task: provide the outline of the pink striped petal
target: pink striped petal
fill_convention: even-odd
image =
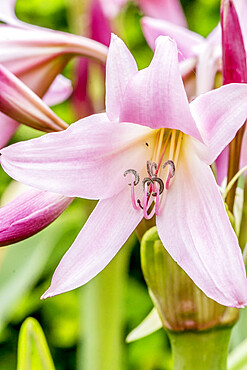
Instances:
[[[37,233],[46,227],[56,219],[69,205],[73,200],[73,198],[68,198],[57,194],[30,189],[5,206],[0,209],[0,246],[12,244],[25,239]]]
[[[206,145],[202,145],[198,143],[197,148],[199,156],[208,164],[211,164],[234,137],[236,133],[244,123],[247,117],[247,84],[229,84],[217,89],[202,95],[194,100],[190,105],[191,112],[198,125],[202,137]]]
[[[135,60],[130,52],[122,40],[115,35],[113,33],[112,36],[107,59],[106,70],[106,111],[108,116],[110,120],[117,120],[119,116],[120,109],[121,103],[123,99],[126,86],[129,80],[138,70]]]
[[[191,115],[188,102],[179,70],[176,43],[169,38],[164,36],[160,36],[157,41],[154,57],[149,67],[140,71],[131,78],[126,88],[121,107],[120,118],[120,122],[132,122],[147,126],[156,129],[163,127],[181,130],[184,133],[191,135],[200,140],[201,137],[197,127]]]
[[[86,283],[99,273],[109,263],[129,237],[141,220],[143,216],[141,210],[137,211],[133,209],[130,198],[129,189],[126,189],[114,197],[100,201],[86,223],[71,247],[62,259],[53,276],[50,288],[45,293],[41,298],[47,298],[76,288]]]
[[[156,19],[148,17],[143,17],[141,21],[143,33],[148,43],[153,50],[155,49],[155,41],[157,37],[161,35],[170,37],[176,41],[178,47],[179,53],[179,61],[183,61],[187,58],[194,57],[197,53],[196,47],[197,47],[204,43],[205,39],[201,36],[185,28],[169,22],[160,19]]]
[[[66,78],[62,75],[58,75],[53,82],[50,87],[46,94],[44,95],[43,100],[47,105],[51,106],[59,104],[63,102],[68,99],[71,95],[73,91],[72,85],[70,80]]]
[[[17,122],[0,112],[0,149],[7,145],[12,136],[13,136],[19,125]]]
[[[22,29],[4,25],[0,25],[0,63],[2,64],[23,81],[36,93],[40,96],[43,96],[56,76],[60,73],[71,58],[76,55],[94,58],[105,63],[107,52],[107,47],[93,40],[86,38],[51,30],[47,30],[38,28],[34,29]]]
[[[181,6],[179,0],[138,0],[140,6],[145,14],[155,18],[163,19],[179,25],[184,27],[188,26],[187,25],[186,19]]]
[[[0,65],[0,110],[7,115],[19,122],[40,130],[47,131],[58,131],[68,127],[66,123],[62,120],[31,90],[6,68]]]
[[[150,135],[151,129],[137,125],[125,123],[117,125],[109,121],[105,114],[98,114],[86,118],[71,125],[67,130],[57,133],[51,133],[35,139],[14,144],[1,150],[1,163],[5,171],[12,177],[18,181],[42,190],[53,191],[68,196],[77,196],[92,199],[106,198],[118,193],[125,187],[128,182],[124,175],[125,170],[133,168],[139,171],[145,166],[145,158],[151,158],[153,141],[156,135]],[[145,145],[148,140],[149,146]]]
[[[157,226],[159,235],[165,247],[174,259],[178,263],[205,294],[219,303],[226,306],[242,307],[247,304],[247,284],[245,268],[240,248],[239,249],[237,238],[230,224],[223,201],[218,189],[211,169],[191,151],[189,139],[183,150],[182,157],[177,168],[174,182],[169,191],[166,203],[161,216],[157,217]]]

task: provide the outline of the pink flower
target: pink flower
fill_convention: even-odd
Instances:
[[[58,194],[36,190],[37,189],[30,189],[19,196],[11,202],[0,208],[0,246],[12,244],[25,239],[37,233],[46,227],[56,219],[69,205],[73,200],[73,198],[69,198]]]
[[[122,41],[114,35],[108,53],[106,87],[106,113],[96,114],[79,121],[63,132],[47,134],[40,138],[16,144],[1,150],[1,165],[12,178],[43,190],[53,191],[69,197],[77,196],[92,199],[101,199],[72,246],[65,255],[56,270],[50,287],[43,297],[49,297],[76,288],[90,280],[106,266],[126,241],[143,217],[148,218],[155,213],[158,232],[164,246],[174,259],[209,297],[224,305],[241,307],[247,304],[247,284],[244,264],[236,236],[229,222],[221,196],[209,166],[232,139],[247,117],[247,86],[243,84],[228,85],[203,95],[188,104],[179,70],[176,45],[168,37],[160,37],[157,41],[154,57],[149,67],[138,72],[135,61]]]
[[[155,44],[155,40],[159,35],[169,36],[174,39],[177,43],[179,51],[179,59],[182,64],[189,65],[191,71],[196,67],[196,90],[195,95],[197,96],[212,89],[214,86],[215,75],[218,70],[221,70],[221,58],[222,54],[220,25],[217,26],[209,35],[206,39],[200,35],[193,32],[184,27],[177,25],[161,19],[157,19],[148,17],[144,17],[142,20],[142,27],[144,35],[151,48],[154,48]],[[247,12],[247,5],[245,0],[235,0],[233,2],[236,8],[239,18],[239,20],[242,31],[244,42],[246,42],[247,36],[246,18]],[[190,70],[186,69],[186,74],[188,74]],[[184,68],[182,65],[180,68]]]
[[[54,80],[73,56],[83,56],[98,59],[104,62],[106,58],[107,48],[99,43],[89,39],[60,32],[35,28],[25,29],[4,25],[0,25],[0,63],[19,78],[40,97],[43,97]],[[17,126],[16,122],[0,115],[0,124],[4,131],[4,139],[1,138],[0,146],[5,145]],[[46,99],[53,99],[52,103],[59,102],[59,99],[68,96],[68,83],[61,78],[55,82],[60,85],[54,87],[55,91],[62,86],[63,92],[54,101],[54,94],[49,93]],[[69,92],[72,92],[70,87]]]
[[[182,26],[186,26],[186,20],[181,6],[179,0],[134,0],[139,6],[145,14],[151,17],[164,19]],[[111,18],[117,15],[123,5],[125,5],[129,0],[98,0],[101,4],[102,8],[107,16]]]

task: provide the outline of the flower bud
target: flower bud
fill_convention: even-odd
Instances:
[[[223,80],[223,84],[245,82],[247,81],[246,62],[246,55],[242,33],[237,13],[234,6],[233,1],[229,0],[223,0],[221,6],[221,17],[222,39],[222,44]]]
[[[174,331],[197,330],[204,330],[219,326],[231,326],[238,318],[238,310],[235,308],[231,308],[220,305],[213,300],[209,298],[198,288],[188,276],[169,255],[163,245],[158,235],[156,227],[154,227],[144,234],[141,245],[141,259],[142,269],[149,291],[151,297],[158,311],[165,328]]]

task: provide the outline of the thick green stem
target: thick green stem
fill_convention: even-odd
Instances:
[[[105,269],[95,278],[83,287],[82,292],[83,305],[82,314],[82,325],[83,337],[82,348],[79,354],[79,369],[88,370],[119,370],[123,369],[122,363],[123,357],[122,353],[124,340],[123,329],[123,298],[125,283],[127,275],[127,268],[129,257],[130,245],[124,247]]]
[[[226,370],[227,362],[227,357],[229,341],[230,340],[231,328],[215,328],[214,330],[202,331],[188,331],[180,332],[168,331],[171,343],[174,363],[173,370],[193,370],[197,369],[204,370]]]

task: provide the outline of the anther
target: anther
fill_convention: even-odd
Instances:
[[[124,172],[124,176],[127,176],[129,174],[133,174],[135,176],[134,185],[135,186],[139,183],[140,179],[140,177],[138,173],[138,172],[133,169],[129,169]],[[131,183],[127,184],[131,186]]]
[[[153,185],[152,188],[155,188],[154,183],[157,182],[159,186],[159,194],[161,194],[163,192],[164,188],[164,184],[161,178],[155,176],[151,178],[147,177],[143,179],[142,183],[143,187],[143,191],[145,191],[145,186],[147,183],[147,186]],[[147,192],[147,196],[150,196],[152,194],[153,197],[157,196],[157,192],[153,192],[151,193]]]
[[[163,165],[163,169],[164,168],[168,165],[172,166],[171,167],[171,169],[170,178],[174,177],[175,173],[175,165],[173,161],[171,160],[166,161]]]
[[[158,177],[156,177],[152,179],[154,183],[155,182],[157,182],[159,185],[159,187],[158,191],[159,195],[162,194],[162,193],[164,189],[164,184],[162,179]],[[157,196],[157,192],[153,192],[152,194],[155,198]]]
[[[156,162],[152,162],[152,164],[150,160],[148,160],[147,163],[147,172],[150,177],[156,176],[156,172],[158,168],[158,166]]]
[[[154,184],[153,179],[152,179],[148,177],[147,177],[143,179],[142,183],[143,187],[143,191],[145,191],[145,185],[150,186],[152,184]],[[147,192],[147,196],[150,196],[150,194],[151,193]]]

